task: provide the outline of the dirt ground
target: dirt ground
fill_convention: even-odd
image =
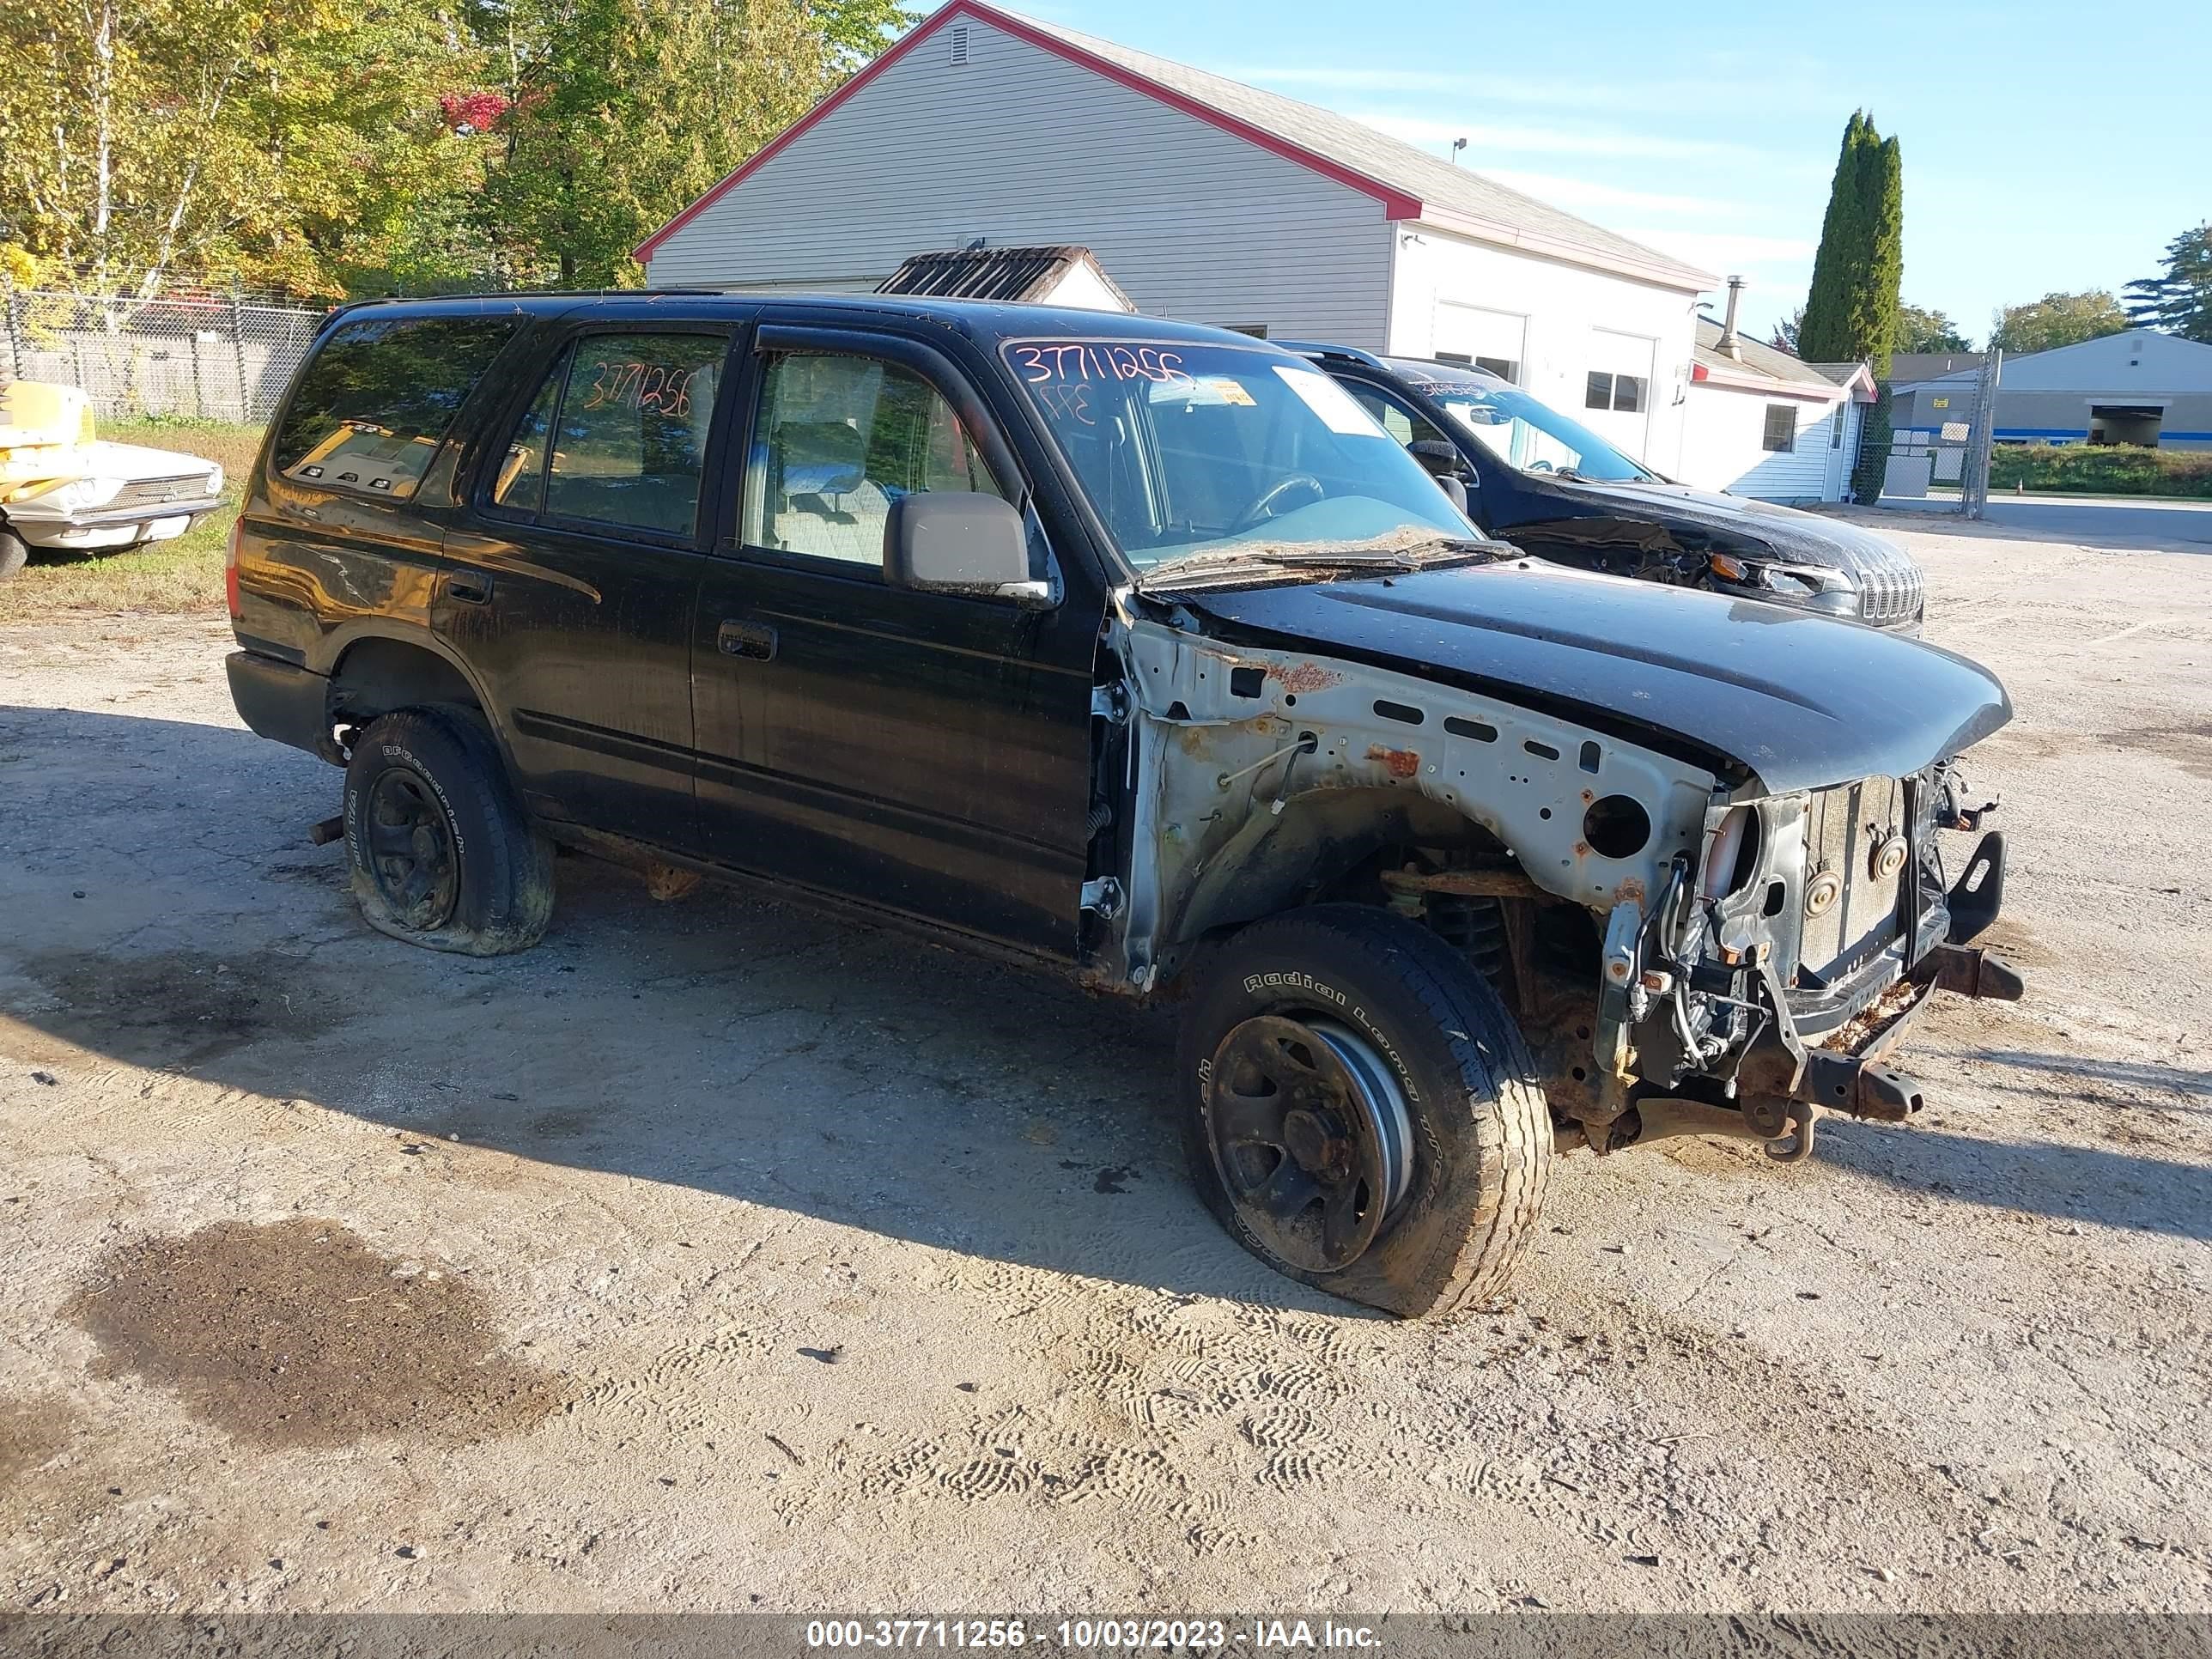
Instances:
[[[533,953],[487,963],[428,955],[369,933],[307,826],[337,809],[336,772],[243,732],[224,693],[219,621],[118,617],[0,629],[0,1609],[871,1610],[2212,1608],[2212,558],[2048,543],[1895,519],[1933,573],[1934,636],[1997,667],[2020,718],[1976,753],[1975,781],[2003,795],[2014,861],[2001,942],[2031,979],[2017,1007],[1944,1001],[1909,1051],[1936,1103],[1911,1129],[1828,1121],[1810,1163],[1784,1170],[1744,1143],[1686,1141],[1559,1166],[1542,1234],[1510,1299],[1450,1323],[1395,1324],[1273,1278],[1215,1229],[1179,1173],[1163,1019],[802,909],[713,891],[659,904],[631,875],[567,860],[554,932]]]

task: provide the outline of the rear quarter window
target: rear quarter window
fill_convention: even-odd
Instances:
[[[283,416],[272,448],[275,471],[296,481],[398,499],[411,497],[462,405],[491,362],[522,324],[520,315],[493,317],[370,318],[343,324],[331,332],[303,372]]]

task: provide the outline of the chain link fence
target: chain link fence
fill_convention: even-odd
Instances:
[[[5,329],[0,329],[0,377],[72,385],[87,392],[98,417],[179,416],[252,423],[267,419],[326,313],[276,297],[179,283],[150,298],[0,286]]]

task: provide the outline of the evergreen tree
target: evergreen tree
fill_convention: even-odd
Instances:
[[[1899,325],[1903,206],[1901,152],[1896,138],[1883,139],[1864,112],[1855,112],[1845,129],[1809,290],[1797,336],[1797,350],[1806,362],[1868,362],[1878,383],[1886,382]],[[1877,495],[1890,444],[1886,388],[1865,422],[1852,485],[1859,500],[1871,500]]]
[[[2168,245],[2160,275],[2130,283],[2126,289],[2128,314],[2134,325],[2153,327],[2203,343],[2212,343],[2212,222],[2182,234]]]
[[[1804,307],[1799,312],[1794,348],[1808,361],[1844,361],[1846,354],[1844,322],[1849,309],[1848,294],[1856,288],[1865,268],[1866,228],[1860,179],[1862,155],[1871,128],[1863,112],[1854,112],[1844,131]]]

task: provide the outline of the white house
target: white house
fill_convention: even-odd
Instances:
[[[654,285],[700,284],[748,292],[873,290],[916,252],[973,246],[1087,246],[1139,311],[1271,335],[1484,362],[1668,472],[1680,457],[1697,296],[1715,277],[1333,112],[972,0],[951,1],[636,250]]]
[[[1865,411],[1877,396],[1875,383],[1864,364],[1814,365],[1735,333],[1729,325],[1698,321],[1682,453],[1674,475],[1686,483],[1779,502],[1802,504],[1842,501],[1847,489]]]

